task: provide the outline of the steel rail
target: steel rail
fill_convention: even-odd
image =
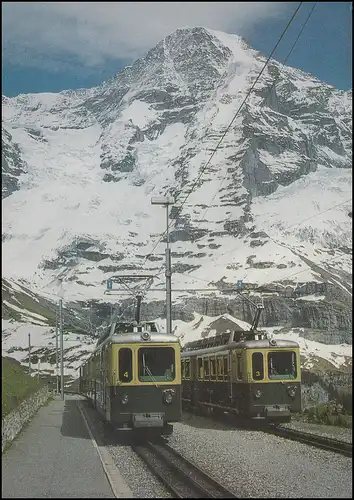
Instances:
[[[341,454],[348,457],[352,457],[352,443],[347,442],[319,435],[296,430],[283,427],[270,427],[265,430],[264,431],[270,434],[296,441],[329,451]]]
[[[159,443],[146,442],[133,445],[133,450],[141,457],[151,470],[163,483],[172,493],[177,498],[237,498],[236,496],[194,464],[181,455],[175,450],[163,442]]]
[[[299,442],[318,448],[343,455],[348,457],[352,457],[352,443],[335,439],[325,436],[298,430],[292,429],[286,427],[269,425],[267,426],[262,425],[261,427],[257,427],[257,429],[263,432],[287,439]],[[248,426],[257,424],[251,421],[241,422],[230,422],[228,419],[227,423],[232,429],[235,425],[239,426],[241,424]],[[223,410],[225,410],[229,413],[232,413],[229,408],[203,403],[206,406],[214,406]],[[210,416],[206,418],[215,418],[223,421],[225,416],[221,417],[219,414],[218,416]],[[184,412],[190,413],[188,410],[184,409]]]

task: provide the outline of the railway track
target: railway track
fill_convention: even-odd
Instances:
[[[296,441],[325,450],[344,455],[348,457],[352,457],[352,443],[347,442],[327,437],[279,426],[262,427],[257,430],[295,441]],[[234,424],[227,420],[226,424],[233,428],[239,428],[240,423]],[[219,416],[215,419],[225,422],[225,418]],[[251,422],[249,422],[241,427],[247,429]],[[249,427],[251,430],[253,427]]]
[[[204,472],[198,467],[189,461],[172,448],[163,442],[159,443],[146,442],[133,445],[133,449],[144,461],[153,473],[160,478],[160,479],[176,498],[236,498],[236,496]]]
[[[333,452],[341,454],[348,457],[352,457],[352,443],[341,441],[327,437],[309,433],[299,431],[292,429],[281,427],[270,427],[265,430],[265,432],[281,437],[304,443],[315,447],[327,450]]]

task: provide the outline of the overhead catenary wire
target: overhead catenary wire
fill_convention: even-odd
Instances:
[[[217,291],[222,292],[230,292],[235,290],[235,287],[225,286],[227,287],[211,288],[207,288],[189,289],[185,288],[181,289],[172,289],[173,292],[198,292],[196,291],[215,292]],[[185,274],[186,273],[178,273],[182,276],[188,277],[206,283],[215,285],[215,282],[201,278]],[[296,272],[281,278],[281,281],[285,281],[289,278],[302,273],[310,271],[308,268]],[[329,264],[343,257],[342,255],[338,255],[333,258],[322,263],[324,264]],[[154,289],[149,291],[160,292],[165,292],[165,289]],[[254,290],[261,287],[266,286],[266,284],[262,284],[257,286]],[[316,266],[321,267],[322,262],[321,264],[315,264]],[[318,273],[315,269],[313,272]],[[323,270],[326,271],[326,269]]]
[[[328,208],[323,211],[317,213],[312,216],[306,218],[296,222],[289,226],[287,226],[286,230],[287,230],[303,223],[327,212],[352,201],[352,198],[350,198],[346,200],[345,201],[335,205]],[[238,245],[238,246],[231,249],[225,252],[224,252],[214,259],[212,260],[216,262],[218,260],[223,256],[233,252],[243,247],[243,245]],[[271,236],[267,235],[268,238],[274,241],[274,240]]]
[[[125,287],[124,289],[127,290],[124,294],[123,289],[121,289],[120,292],[123,292],[116,295],[127,295],[127,294],[132,296],[135,297],[136,295],[135,291],[133,290],[123,282],[121,284]],[[124,315],[127,310],[135,305],[134,301],[126,306],[117,318],[113,318],[112,319],[112,323],[114,319],[114,322],[119,322],[119,321]],[[147,292],[151,285],[151,284],[144,290],[139,289],[139,296],[140,294],[142,298],[144,298]]]
[[[224,292],[231,292],[235,290],[235,287],[226,286],[228,287],[212,288],[201,288],[195,289],[197,288],[189,289],[172,289],[172,292],[196,292],[200,291],[205,292],[217,292],[215,291]],[[301,270],[281,278],[281,281],[285,281],[289,278],[302,273],[310,271],[308,269],[303,269]],[[327,261],[323,262],[323,264],[329,264],[343,257],[342,255],[338,255],[335,257]],[[215,284],[213,282],[203,279],[204,278],[193,277],[195,280],[207,283]],[[165,292],[165,289],[154,289],[149,291],[160,292]],[[256,286],[254,290],[262,287],[267,285],[265,284]],[[192,278],[192,277],[183,273],[179,273],[180,275],[184,276]],[[321,267],[320,264],[316,264],[316,266]],[[312,272],[318,273],[316,270]],[[323,270],[326,271],[326,269]]]
[[[285,58],[282,63],[283,67],[287,62],[294,49],[302,34],[316,6],[318,2],[315,2],[312,8],[306,18],[293,44]],[[210,201],[207,205],[207,207],[201,217],[201,220],[204,220],[207,213],[220,190],[227,176],[228,172],[226,167],[226,172],[224,175],[218,188]],[[280,77],[281,72],[279,72],[275,78],[271,86],[268,91],[267,95],[264,99],[261,107],[264,107],[276,84]],[[196,229],[199,229],[201,223],[200,222]]]
[[[289,229],[308,221],[338,207],[350,202],[353,198],[349,198],[349,199],[328,208],[311,216],[296,222],[286,228]],[[221,254],[217,257],[213,259],[213,262],[217,262],[220,258],[228,254],[236,251],[240,249],[245,245],[240,244],[235,247]],[[210,283],[210,280],[206,280],[201,278],[198,278],[192,275],[188,275],[184,273],[177,273],[183,276],[198,280],[203,282]],[[268,238],[278,244],[280,243],[274,240],[271,236],[267,235]]]
[[[181,205],[177,207],[179,210],[179,214],[183,207],[199,181],[202,175],[210,163],[221,143],[237,117],[243,106],[246,102],[256,85],[258,81],[268,64],[273,55],[293,21],[303,2],[300,2],[297,8],[294,12],[266,61],[245,97],[219,141],[208,160],[193,183],[192,188],[188,193]],[[159,244],[161,242],[172,225],[177,223],[174,221],[168,222],[168,228],[163,232],[161,236],[155,244],[151,252],[147,254],[142,265],[143,267],[150,256],[151,257]],[[164,263],[158,270],[158,276],[162,273],[164,267]],[[296,44],[295,42],[293,46],[287,57],[288,57]],[[309,15],[305,24],[302,28],[302,32],[309,18]],[[311,12],[313,12],[314,6]],[[297,42],[299,35],[296,41]]]
[[[302,269],[302,270],[292,273],[281,278],[281,281],[285,281],[292,277],[302,273],[307,272],[310,270],[308,269]],[[178,273],[180,274],[187,277],[195,279],[195,280],[207,283],[215,284],[215,283],[209,280],[204,280],[206,279],[191,276],[183,273]],[[320,264],[315,264],[319,267],[324,264],[329,264],[341,258],[343,258],[343,255],[338,255],[333,258]],[[231,288],[230,287],[226,287],[222,288],[222,287],[218,290],[221,291],[227,291]],[[258,285],[255,289],[265,286],[264,284],[262,285]],[[208,291],[209,289],[206,288],[205,291]],[[318,273],[317,271],[313,271],[313,272]],[[210,291],[214,291],[212,290],[210,288]],[[324,271],[326,271],[325,268]]]
[[[301,7],[304,2],[299,2],[299,4],[295,10],[278,40],[256,78],[237,110],[232,119],[223,133],[216,146],[213,150],[209,158],[205,164],[201,169],[191,188],[185,197],[181,205],[177,206],[180,212],[187,200],[194,190],[203,174],[209,165],[215,154],[240,112],[259,80],[272,57],[285,35]],[[152,256],[156,248],[163,239],[172,225],[176,223],[177,218],[173,220],[168,224],[168,228],[163,232],[161,236],[155,244],[151,252],[146,257],[143,263],[143,267],[145,264],[147,259]]]
[[[296,272],[286,276],[283,279],[282,277],[282,281],[284,281],[291,277],[295,276],[304,272],[308,271],[308,269],[304,269],[300,271],[298,271]],[[324,264],[328,264],[337,260],[340,258],[344,258],[343,257],[342,255],[337,255],[337,256],[332,259],[331,259],[328,261],[324,262]],[[316,266],[321,267],[319,264],[316,264]],[[312,272],[319,273],[316,271],[312,270]]]

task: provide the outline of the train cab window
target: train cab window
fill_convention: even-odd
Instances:
[[[119,380],[124,383],[128,383],[132,381],[132,353],[131,349],[127,348],[121,348],[119,351],[118,365],[119,371]]]
[[[242,354],[237,354],[237,380],[243,380],[243,367],[242,358]]]
[[[184,368],[185,368],[184,371],[184,378],[186,379],[190,379],[190,361],[189,359],[187,360],[186,358]]]
[[[210,373],[209,362],[209,358],[205,358],[204,361],[204,379],[209,379]]]
[[[268,353],[268,375],[269,379],[295,379],[297,375],[296,358],[296,353],[292,351],[274,351]]]
[[[171,347],[146,347],[138,349],[138,376],[140,381],[145,382],[163,382],[175,380],[175,350]]]
[[[263,380],[264,378],[263,356],[264,355],[260,352],[254,352],[252,355],[252,372],[253,380]]]
[[[185,377],[185,361],[183,360],[181,360],[181,374],[183,380]]]
[[[204,372],[203,365],[203,360],[202,358],[198,358],[198,378],[199,380],[203,379]]]
[[[210,379],[212,380],[216,380],[216,359],[214,358],[210,358]]]

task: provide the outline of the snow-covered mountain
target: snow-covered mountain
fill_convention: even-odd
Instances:
[[[98,87],[58,93],[28,94],[2,100],[3,130],[3,274],[11,283],[20,280],[41,295],[54,300],[60,295],[67,301],[116,302],[119,298],[105,295],[105,281],[116,273],[145,271],[160,275],[153,288],[164,287],[164,241],[151,253],[165,227],[165,210],[150,204],[151,196],[173,194],[178,200],[171,213],[172,227],[173,288],[213,288],[233,284],[241,278],[251,287],[266,286],[274,294],[287,295],[286,284],[313,298],[307,287],[323,282],[331,292],[320,299],[323,314],[321,321],[316,317],[320,301],[305,302],[309,325],[314,329],[351,331],[351,257],[352,235],[351,201],[352,125],[352,92],[340,91],[299,70],[271,60],[228,132],[227,127],[244,100],[267,58],[247,45],[240,37],[202,28],[180,29],[168,36],[132,65]],[[191,303],[188,292],[175,292],[176,316],[182,319],[184,304]],[[147,294],[147,302],[164,301],[163,292],[152,291]],[[288,321],[289,304],[284,302],[284,309],[275,318]],[[221,292],[213,292],[213,300],[226,301],[231,298]],[[222,136],[223,140],[205,169],[208,160]],[[274,307],[266,316],[265,325],[269,327]],[[211,292],[200,292],[198,298],[210,297]]]

